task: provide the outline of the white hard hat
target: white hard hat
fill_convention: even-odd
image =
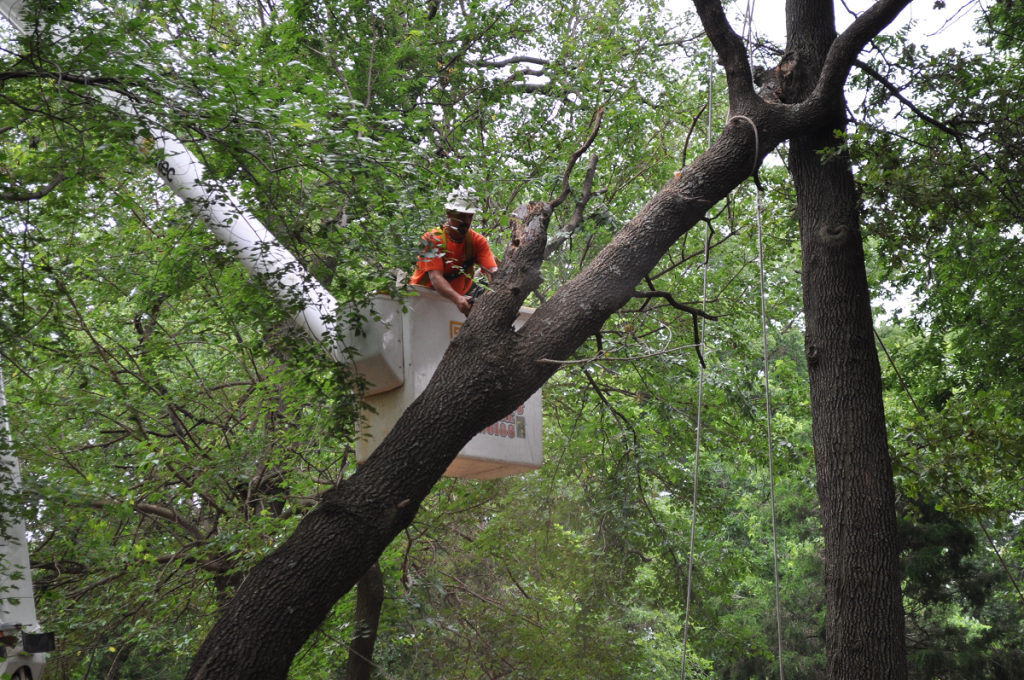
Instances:
[[[477,205],[477,198],[473,188],[460,186],[449,193],[446,200],[445,209],[449,211],[471,214],[475,214],[479,209]]]

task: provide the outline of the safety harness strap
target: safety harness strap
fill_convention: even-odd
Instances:
[[[468,278],[472,279],[474,272],[475,259],[473,249],[473,231],[471,228],[464,239],[465,249],[465,258],[462,264],[457,267],[458,271],[448,274],[443,275],[446,280],[450,282],[464,275]],[[435,229],[430,232],[441,237],[442,246],[446,253],[449,252],[448,248],[450,241],[446,229],[442,228]]]

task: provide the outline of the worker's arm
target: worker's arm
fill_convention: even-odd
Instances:
[[[427,272],[434,290],[454,303],[462,313],[468,316],[471,308],[470,298],[456,292],[449,282],[443,276],[442,270],[432,269]]]
[[[481,235],[474,233],[474,248],[476,263],[487,276],[488,284],[492,279],[492,275],[496,273],[499,265],[490,248],[488,241]]]

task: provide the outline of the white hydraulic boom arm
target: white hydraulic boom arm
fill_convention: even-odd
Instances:
[[[350,362],[345,347],[354,347],[362,359],[353,366],[371,385],[366,394],[376,394],[396,388],[404,382],[401,346],[395,346],[390,326],[402,321],[396,305],[375,311],[384,315],[383,323],[366,323],[360,336],[338,331],[337,318],[339,310],[337,300],[309,274],[296,259],[255,216],[245,210],[231,193],[223,189],[210,190],[203,181],[204,165],[175,137],[150,120],[148,136],[161,159],[157,164],[157,172],[168,188],[193,211],[213,234],[228,247],[248,271],[261,280],[276,297],[287,304],[303,307],[292,320],[323,346],[337,362]],[[27,36],[33,29],[22,18],[24,0],[0,0],[0,12],[18,32]],[[104,102],[137,117],[139,113],[125,98],[102,88],[96,88]]]

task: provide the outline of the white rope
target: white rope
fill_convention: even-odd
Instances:
[[[702,433],[702,412],[705,377],[704,363],[701,362],[699,370],[697,419],[691,521],[686,588],[686,600],[684,620],[681,679],[685,680],[692,585],[692,577],[698,493],[699,468]],[[706,311],[708,284],[708,268],[710,249],[711,228],[710,219],[706,223],[706,231],[704,243],[703,288],[701,306],[702,311]],[[714,51],[709,54],[709,78],[707,144],[710,149],[712,136],[714,67]],[[707,357],[705,338],[705,320],[702,316],[700,323],[700,333],[699,344],[702,354]]]
[[[763,348],[765,396],[766,404],[768,450],[773,548],[774,560],[775,597],[778,643],[778,657],[780,680],[784,680],[779,568],[774,475],[773,463],[772,420],[771,397],[769,375],[767,318],[765,284],[765,275],[762,218],[762,192],[759,186],[757,192],[757,216],[761,306],[761,317]]]
[[[777,529],[773,461],[772,418],[768,353],[767,319],[762,216],[762,190],[757,175],[760,147],[757,127],[753,120],[746,116],[738,115],[729,120],[740,119],[749,123],[753,128],[755,139],[754,173],[757,199],[756,210],[758,237],[762,335],[767,428],[773,546],[776,611],[779,659],[780,680],[784,680],[782,649],[782,635],[780,593],[780,584],[778,562]]]
[[[756,189],[756,212],[758,236],[761,312],[767,433],[773,549],[774,570],[775,603],[778,644],[778,659],[780,680],[784,680],[783,645],[781,614],[779,567],[773,456],[772,417],[769,364],[768,358],[767,301],[765,289],[765,271],[762,217],[762,189],[757,177],[760,155],[759,131],[755,123],[745,116],[736,116],[749,122],[753,129],[755,138],[754,174]],[[744,28],[747,52],[749,59],[753,33],[753,16],[756,0],[747,0]]]
[[[747,43],[748,57],[749,59],[749,50],[753,32],[753,13],[756,0],[747,0],[746,11],[744,17],[743,30],[742,28],[741,34]]]
[[[773,456],[771,394],[768,353],[767,316],[767,300],[765,292],[765,275],[762,214],[762,192],[757,176],[760,157],[759,131],[753,120],[744,115],[728,117],[727,124],[734,118],[743,119],[751,125],[755,140],[755,148],[753,172],[757,189],[756,213],[758,233],[762,334],[766,409],[774,570],[775,605],[778,645],[778,657],[780,680],[784,680],[784,674],[777,530]],[[702,435],[703,394],[705,379],[705,369],[702,363],[699,375],[694,474],[684,622],[681,679],[685,680],[692,585],[692,578],[698,493],[699,469]],[[702,310],[706,311],[708,286],[708,269],[710,250],[711,225],[708,219],[705,236],[703,277]],[[709,55],[709,82],[707,142],[709,149],[712,137],[714,64],[712,51]],[[753,31],[752,19],[755,0],[748,0],[744,31],[746,35],[748,51]],[[706,356],[705,321],[701,318],[699,343],[702,353]]]

